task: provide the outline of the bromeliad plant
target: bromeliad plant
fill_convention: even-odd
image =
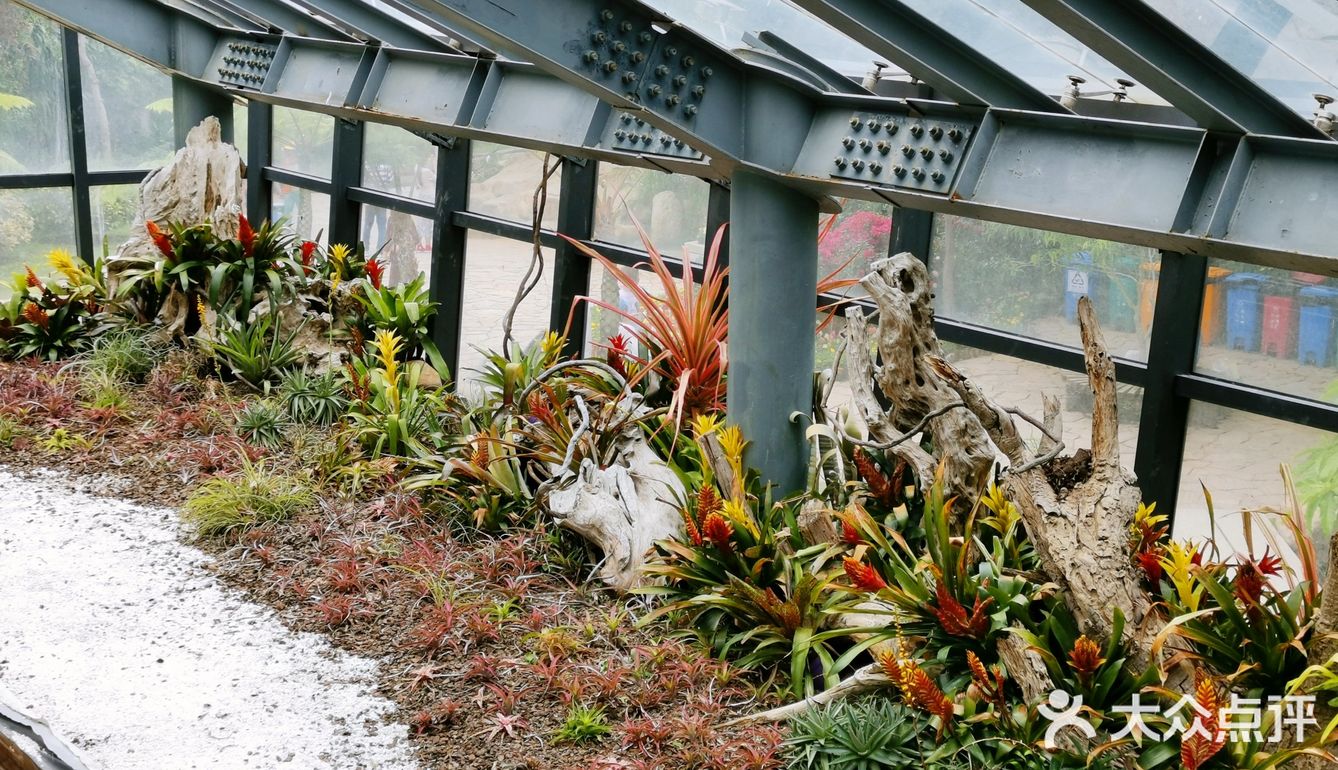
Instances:
[[[636,298],[638,310],[629,311],[592,297],[578,298],[622,317],[634,338],[648,351],[645,359],[622,353],[634,360],[641,371],[656,373],[664,382],[671,414],[676,424],[681,424],[682,419],[719,411],[724,406],[726,375],[726,339],[728,323],[728,268],[719,266],[719,255],[725,234],[723,225],[717,232],[706,255],[700,284],[694,283],[692,266],[685,262],[679,276],[674,276],[667,263],[638,223],[638,231],[649,256],[649,266],[660,283],[658,292],[644,288],[635,275],[630,275],[604,256],[579,241],[566,238],[574,247],[601,264],[618,283]]]
[[[43,282],[30,267],[13,279],[11,298],[0,317],[0,340],[4,340],[9,355],[15,358],[35,357],[50,360],[68,357],[88,347],[107,326],[100,299],[106,294],[100,277],[101,265],[87,266],[79,263],[67,251],[55,250],[49,254],[49,261],[59,277]]]
[[[403,342],[400,354],[404,362],[424,357],[445,379],[448,374],[445,362],[431,338],[432,322],[439,304],[430,300],[425,277],[422,273],[408,283],[400,286],[386,286],[381,284],[379,266],[376,273],[369,269],[359,292],[355,296],[364,309],[365,333],[370,335],[379,330],[393,331]],[[369,264],[380,264],[374,260]]]
[[[441,417],[445,411],[439,390],[420,386],[423,370],[422,363],[401,364],[403,341],[392,331],[377,331],[371,358],[350,363],[350,378],[358,390],[351,403],[349,415],[357,438],[372,459],[383,457],[429,457],[447,444],[447,433]]]

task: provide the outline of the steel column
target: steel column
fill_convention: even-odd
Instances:
[[[1153,318],[1135,462],[1135,471],[1145,500],[1157,503],[1161,511],[1173,515],[1176,506],[1191,399],[1176,392],[1177,376],[1192,372],[1199,337],[1201,312],[1207,276],[1207,259],[1200,256],[1163,252]]]
[[[465,212],[467,207],[470,172],[470,144],[467,140],[455,139],[438,146],[437,154],[435,203],[436,213],[434,218],[430,284],[430,296],[438,305],[433,331],[433,340],[450,370],[453,380],[458,381],[458,374],[465,274],[466,244],[468,228],[455,222],[455,212]]]
[[[225,91],[203,85],[198,81],[174,74],[171,78],[172,87],[174,140],[177,147],[184,147],[188,132],[207,117],[212,116],[219,120],[222,140],[226,143],[234,143],[233,98]]]
[[[93,243],[91,202],[87,150],[87,141],[84,115],[78,32],[65,27],[62,31],[62,53],[64,61],[64,83],[70,135],[69,143],[72,179],[72,199],[77,255],[90,264],[96,257]]]
[[[710,183],[706,216],[705,247],[709,249],[721,227],[729,224],[730,218],[730,188],[722,184]],[[727,237],[721,241],[721,248],[718,257],[719,264],[723,267],[729,266],[729,238]]]
[[[789,419],[793,412],[808,414],[812,409],[817,266],[818,202],[768,178],[741,171],[734,176],[731,197],[731,287],[729,329],[728,415],[731,422],[740,426],[750,445],[747,464],[760,470],[764,482],[776,485],[780,494],[801,490],[806,478],[805,426]]]
[[[269,219],[271,214],[271,189],[264,177],[264,173],[271,160],[272,140],[272,107],[268,104],[252,100],[248,102],[247,189],[247,216],[254,222],[258,223]]]
[[[329,243],[355,244],[360,240],[361,204],[349,196],[349,190],[360,183],[363,161],[364,123],[336,118],[332,149],[333,157],[331,177]]]
[[[908,252],[927,264],[930,260],[934,213],[927,211],[895,206],[892,218],[892,230],[889,248],[889,256],[903,252]]]
[[[554,251],[553,279],[550,324],[550,328],[561,333],[564,329],[569,332],[564,346],[564,354],[578,356],[584,351],[587,328],[587,303],[576,303],[576,297],[588,294],[592,261],[565,240],[559,243]],[[593,234],[598,167],[597,161],[583,161],[564,157],[561,173],[561,191],[556,232],[581,241],[590,239]]]

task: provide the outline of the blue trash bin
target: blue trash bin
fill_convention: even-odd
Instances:
[[[1298,321],[1297,359],[1304,364],[1319,366],[1330,366],[1333,361],[1333,349],[1335,337],[1335,327],[1338,323],[1338,313],[1334,312],[1338,304],[1338,288],[1323,286],[1309,286],[1298,291]]]
[[[1095,274],[1092,268],[1092,254],[1087,251],[1078,251],[1066,263],[1064,274],[1065,289],[1064,294],[1065,316],[1070,322],[1076,321],[1078,299],[1083,296],[1090,296],[1095,302],[1094,284]]]
[[[1226,335],[1228,348],[1249,351],[1258,351],[1260,346],[1261,316],[1261,306],[1260,295],[1265,279],[1263,275],[1255,273],[1235,273],[1225,278],[1226,290]]]

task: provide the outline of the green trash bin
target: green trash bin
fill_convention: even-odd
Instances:
[[[1102,271],[1100,278],[1102,284],[1099,291],[1098,314],[1099,321],[1107,329],[1124,332],[1132,332],[1136,330],[1138,321],[1140,293],[1138,277],[1134,271],[1124,272],[1115,267],[1111,267]]]

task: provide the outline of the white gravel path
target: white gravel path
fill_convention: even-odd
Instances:
[[[179,541],[177,513],[91,496],[54,473],[32,481],[0,470],[0,686],[17,696],[15,706],[43,720],[68,740],[93,770],[281,769],[416,768],[403,726],[385,722],[394,704],[374,694],[376,661],[339,652],[320,636],[288,631],[270,609],[249,602],[202,569],[210,557]]]

